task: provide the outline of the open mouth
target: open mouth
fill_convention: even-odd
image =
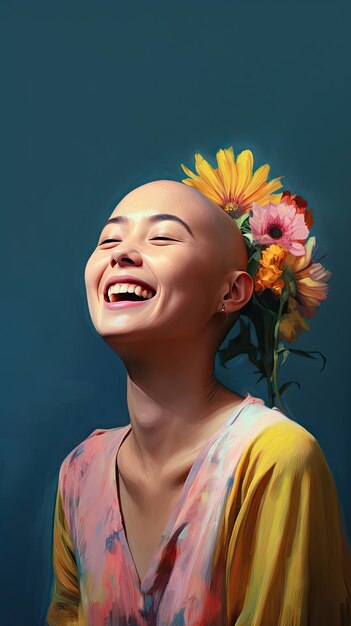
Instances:
[[[140,285],[132,285],[118,284],[110,286],[106,293],[104,293],[104,301],[110,303],[127,301],[134,302],[142,302],[146,300],[150,299],[156,295],[156,291],[152,289],[147,288],[147,289]]]

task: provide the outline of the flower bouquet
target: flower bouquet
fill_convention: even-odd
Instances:
[[[261,166],[253,174],[253,153],[249,150],[243,150],[235,160],[233,147],[217,151],[217,169],[213,168],[200,154],[195,154],[195,174],[182,164],[182,168],[188,176],[182,182],[197,189],[224,209],[236,222],[244,237],[248,252],[248,273],[253,277],[254,291],[250,300],[240,312],[240,334],[230,341],[227,347],[219,351],[222,365],[240,354],[246,354],[260,375],[257,383],[265,377],[268,388],[268,400],[271,407],[276,403],[283,410],[282,395],[291,384],[301,385],[296,381],[290,381],[278,386],[278,366],[284,364],[290,353],[313,360],[318,354],[322,359],[324,369],[326,358],[321,352],[295,349],[290,346],[304,330],[310,330],[306,320],[314,316],[320,303],[327,297],[330,272],[323,267],[314,236],[309,236],[313,221],[312,210],[308,209],[306,200],[287,190],[275,193],[282,188],[281,177],[267,181],[270,169],[268,164]],[[252,337],[252,324],[257,338]]]

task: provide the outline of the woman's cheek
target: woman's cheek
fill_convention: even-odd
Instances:
[[[108,259],[101,256],[94,252],[88,260],[85,270],[85,279],[86,285],[89,289],[93,288],[97,289],[108,263]]]

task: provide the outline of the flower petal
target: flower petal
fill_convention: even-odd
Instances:
[[[195,179],[193,180],[200,178],[195,174],[188,168],[183,164],[181,164],[181,166],[183,170],[190,178]],[[184,182],[183,180],[182,182]]]
[[[291,241],[284,246],[292,254],[296,256],[303,256],[305,253],[305,248],[303,244],[297,242]]]
[[[238,155],[236,164],[238,175],[236,193],[239,198],[250,182],[252,178],[253,162],[253,153],[249,150],[244,150]]]
[[[196,170],[201,178],[208,186],[213,188],[213,192],[218,195],[221,199],[223,204],[224,196],[224,190],[223,185],[217,174],[217,171],[199,154],[195,154],[195,164]]]
[[[232,147],[226,149],[221,149],[218,151],[216,156],[218,165],[218,175],[220,178],[227,197],[227,201],[234,201],[237,182],[237,167],[235,163],[234,151]]]
[[[251,193],[255,192],[256,190],[260,188],[265,184],[269,174],[270,168],[269,164],[266,164],[259,167],[254,174],[252,179],[246,189],[246,197],[249,197]]]

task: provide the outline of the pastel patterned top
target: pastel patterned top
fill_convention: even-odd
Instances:
[[[127,541],[118,497],[116,456],[121,444],[131,431],[131,425],[110,429],[97,429],[67,455],[60,467],[54,519],[53,563],[55,576],[47,619],[49,626],[347,626],[351,623],[351,556],[334,480],[320,446],[311,433],[276,409],[271,409],[259,398],[246,394],[245,399],[203,447],[192,466],[164,530],[158,547],[149,563],[143,581],[139,578]]]

